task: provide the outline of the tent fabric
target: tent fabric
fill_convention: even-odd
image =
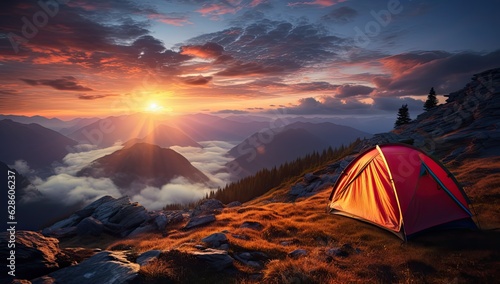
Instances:
[[[469,206],[470,202],[465,193],[451,173],[440,163],[417,148],[404,144],[386,144],[371,148],[361,154],[349,164],[339,177],[332,189],[329,206],[331,213],[352,217],[371,223],[394,233],[404,239],[418,232],[440,225],[467,218],[473,223]]]

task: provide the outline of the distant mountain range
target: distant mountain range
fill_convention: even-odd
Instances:
[[[95,160],[89,165],[80,170],[76,176],[88,176],[96,178],[109,178],[119,187],[124,190],[122,193],[131,195],[139,193],[136,191],[147,185],[159,187],[167,183],[175,177],[184,177],[189,181],[195,183],[204,183],[209,181],[208,177],[192,165],[188,160],[178,153],[173,150],[145,143],[137,143],[130,147],[119,150],[113,153]]]
[[[321,151],[330,147],[337,147],[343,144],[347,145],[358,138],[368,138],[373,135],[350,127],[338,125],[331,123],[322,123],[316,124],[312,123],[296,122],[279,129],[275,129],[274,132],[268,131],[255,133],[233,148],[227,153],[231,156],[236,158],[232,162],[228,163],[228,167],[233,174],[237,173],[237,178],[244,177],[255,173],[264,168],[271,168],[296,159],[314,151]]]
[[[26,124],[15,122],[9,119],[0,120],[0,160],[8,164],[12,164],[17,160],[24,160],[28,162],[29,166],[36,169],[49,167],[55,161],[59,161],[68,154],[72,146],[76,145],[77,142],[55,131],[34,123]]]
[[[145,137],[141,139],[134,139],[130,140],[124,144],[125,147],[129,147],[137,143],[145,143],[157,145],[163,148],[174,146],[178,146],[185,147],[189,146],[192,147],[197,147],[201,148],[202,146],[195,141],[185,133],[179,129],[165,125],[158,125],[154,130]]]

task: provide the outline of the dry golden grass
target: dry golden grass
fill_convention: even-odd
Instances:
[[[224,209],[217,217],[217,221],[207,226],[186,231],[181,230],[182,224],[169,230],[165,236],[158,234],[143,235],[135,239],[117,241],[107,248],[132,247],[136,253],[157,249],[178,253],[176,257],[164,258],[165,264],[158,263],[144,272],[161,278],[166,272],[170,280],[186,272],[178,269],[185,263],[189,267],[189,262],[181,261],[196,244],[200,244],[202,238],[211,234],[224,231],[229,238],[231,254],[243,251],[258,251],[266,253],[270,259],[262,270],[248,267],[235,260],[235,266],[241,272],[223,280],[209,278],[216,283],[258,283],[450,283],[493,283],[499,281],[500,231],[490,229],[499,227],[499,200],[500,159],[489,159],[472,161],[450,168],[459,181],[469,183],[465,190],[475,203],[482,226],[488,230],[474,231],[461,230],[451,231],[440,231],[424,233],[405,243],[393,234],[371,225],[348,218],[326,213],[330,190],[326,189],[313,196],[289,202],[286,196],[291,184],[272,190],[267,194],[240,207]],[[328,256],[327,251],[331,248],[341,248],[348,247],[347,256]],[[296,259],[288,257],[288,253],[298,248],[308,250],[307,256]],[[244,221],[260,222],[263,226],[261,231],[240,227]],[[263,274],[263,280],[252,280],[247,276],[259,272]],[[248,239],[239,239],[238,235],[244,235]]]

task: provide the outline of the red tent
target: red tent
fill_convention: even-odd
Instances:
[[[329,208],[332,213],[351,217],[372,223],[396,234],[403,239],[423,230],[440,225],[453,223],[461,227],[475,227],[469,207],[470,202],[465,193],[452,174],[439,162],[430,157],[417,148],[404,144],[386,144],[371,148],[361,154],[349,164],[336,181],[329,199]]]

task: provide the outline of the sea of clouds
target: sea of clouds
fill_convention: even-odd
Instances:
[[[119,188],[108,178],[77,177],[76,173],[96,159],[120,150],[123,146],[118,145],[102,149],[97,149],[90,145],[79,145],[76,152],[67,154],[59,165],[54,166],[54,175],[43,178],[36,175],[36,171],[32,170],[25,161],[17,161],[11,166],[30,179],[35,188],[28,188],[27,190],[38,190],[44,198],[61,203],[61,205],[70,206],[77,204],[87,204],[98,199],[103,196],[108,195],[116,198],[122,196]],[[229,174],[223,170],[231,158],[224,155],[235,145],[222,141],[208,141],[199,143],[204,148],[190,147],[170,147],[175,151],[187,158],[192,164],[210,178],[209,184],[200,184],[192,183],[181,177],[176,177],[166,184],[158,188],[149,186],[141,190],[139,194],[131,196],[131,200],[138,202],[149,210],[155,210],[163,208],[166,204],[194,202],[202,198],[209,192],[225,185],[229,180]],[[36,202],[40,195],[27,193],[21,202],[25,204]]]

